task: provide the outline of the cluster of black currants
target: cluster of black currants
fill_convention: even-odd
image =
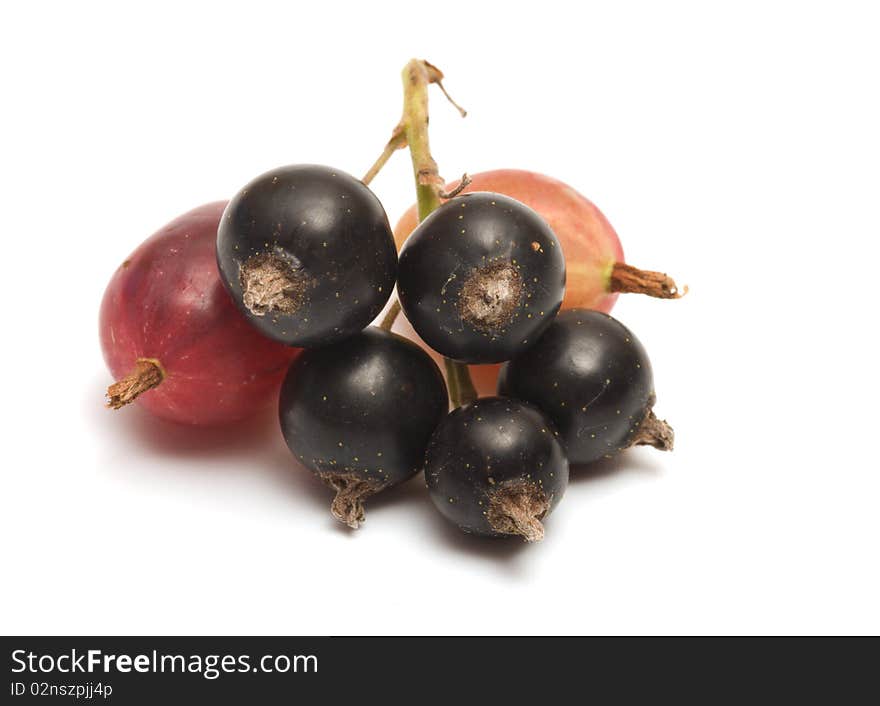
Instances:
[[[560,500],[568,481],[569,465],[587,464],[638,443],[671,449],[673,431],[652,413],[654,394],[651,367],[643,347],[628,329],[606,314],[587,310],[559,311],[565,289],[565,261],[559,241],[541,217],[522,203],[496,193],[475,193],[451,198],[428,216],[410,236],[398,259],[389,223],[382,205],[364,183],[340,171],[309,165],[280,168],[258,177],[239,192],[226,209],[218,232],[217,255],[222,278],[246,318],[268,337],[305,350],[292,363],[282,388],[279,414],[282,432],[294,456],[336,492],[331,512],[353,528],[364,520],[363,500],[424,470],[428,491],[440,512],[468,533],[490,536],[516,535],[533,542],[543,536],[542,521]],[[426,343],[449,360],[467,364],[504,362],[497,397],[459,400],[450,414],[447,388],[439,368],[423,348],[383,327],[368,327],[386,305],[396,283],[403,312]]]

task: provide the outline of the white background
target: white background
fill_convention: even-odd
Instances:
[[[877,327],[877,261],[880,230],[880,44],[871,2],[537,3],[161,3],[6,3],[0,11],[3,291],[0,630],[6,633],[808,633],[880,631]],[[318,162],[361,174],[378,154],[400,113],[399,71],[411,56],[425,56],[446,71],[448,90],[471,111],[464,121],[432,91],[432,143],[445,176],[502,167],[530,168],[566,180],[596,202],[616,227],[632,264],[669,271],[692,289],[682,302],[622,299],[614,313],[637,333],[653,357],[660,413],[678,433],[675,453],[633,450],[593,474],[575,477],[540,546],[472,540],[443,523],[417,480],[368,505],[367,526],[353,534],[329,518],[327,491],[291,461],[271,413],[234,431],[195,432],[155,421],[135,407],[114,414],[101,406],[109,379],[97,341],[97,310],[104,286],[118,263],[155,229],[197,204],[229,196],[257,173],[285,163]],[[373,184],[393,223],[413,199],[408,160],[401,152]]]

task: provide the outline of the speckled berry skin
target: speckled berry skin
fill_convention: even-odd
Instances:
[[[227,202],[205,204],[173,220],[139,246],[115,271],[103,296],[100,311],[100,342],[107,365],[117,380],[130,373],[139,359],[156,360],[165,373],[161,384],[139,396],[136,403],[163,419],[194,426],[230,425],[276,403],[280,383],[292,359],[299,351],[262,337],[239,313],[221,282],[215,259],[216,230]]]
[[[425,478],[431,499],[441,514],[467,533],[491,537],[504,536],[489,524],[488,513],[492,494],[510,484],[524,481],[537,486],[550,505],[544,517],[558,504],[568,484],[568,463],[562,447],[551,425],[542,413],[530,404],[510,399],[491,397],[482,399],[454,410],[443,421],[432,436],[426,455]]]
[[[619,295],[610,291],[609,276],[614,263],[624,261],[624,253],[617,233],[599,208],[569,185],[546,175],[518,169],[498,169],[470,175],[471,183],[465,187],[464,193],[487,191],[500,193],[520,201],[540,214],[558,237],[565,253],[568,264],[565,298],[562,305],[562,309],[585,308],[610,312]],[[400,219],[394,228],[395,240],[401,248],[406,239],[418,224],[418,211],[415,203]],[[449,192],[458,187],[460,182],[456,180],[447,184],[445,188]]]
[[[422,470],[425,450],[432,433],[447,413],[448,399],[445,383],[438,367],[426,352],[409,340],[375,327],[370,327],[341,343],[304,351],[291,367],[282,387],[279,410],[281,429],[291,451],[302,464],[320,476],[353,475],[379,488],[403,482]]]
[[[501,395],[531,402],[545,412],[558,429],[571,465],[580,465],[613,455],[629,446],[654,402],[654,385],[651,365],[644,347],[628,328],[607,314],[587,309],[575,309],[561,312],[534,346],[503,366],[499,379],[498,390]]]
[[[342,171],[315,165],[296,165],[275,169],[256,178],[235,195],[224,213],[217,235],[217,258],[223,280],[241,310],[251,323],[266,336],[289,345],[308,346],[329,344],[359,332],[378,315],[391,294],[396,275],[397,255],[389,223],[381,203],[363,183]],[[242,269],[253,257],[274,257],[289,266],[297,279],[297,301],[294,312],[275,309],[257,313],[245,304]]]
[[[398,291],[404,312],[415,330],[430,347],[449,358],[468,363],[490,363],[508,360],[536,340],[560,307],[565,292],[565,260],[557,238],[545,221],[535,212],[514,199],[498,194],[481,192],[457,197],[448,201],[426,218],[407,240],[400,254]],[[488,287],[472,304],[487,307],[493,318],[484,322],[468,318],[466,293],[475,275],[487,268],[497,268],[507,279],[501,287]]]

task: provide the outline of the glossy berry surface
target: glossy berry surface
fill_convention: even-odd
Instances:
[[[111,404],[118,407],[135,400],[158,417],[190,425],[214,425],[234,422],[276,402],[281,380],[297,350],[272,341],[258,334],[238,311],[221,282],[215,256],[216,231],[226,202],[203,205],[170,222],[138,247],[115,272],[105,292],[100,309],[100,340],[107,366],[119,383],[111,387]],[[136,376],[140,369],[145,377],[139,381]]]
[[[494,193],[475,193],[451,199],[431,214],[408,239],[400,255],[398,291],[403,309],[412,326],[430,347],[449,358],[469,363],[489,363],[507,360],[536,340],[558,310],[565,292],[565,260],[557,238],[538,214],[515,200]]]
[[[560,501],[568,482],[568,462],[554,431],[543,413],[528,403],[502,398],[485,398],[452,411],[435,431],[427,450],[425,472],[426,482],[433,502],[442,515],[468,533],[485,536],[520,536],[531,542],[543,537],[542,521]]]
[[[568,184],[540,173],[516,169],[498,169],[472,175],[463,193],[486,191],[501,193],[520,201],[536,211],[546,221],[558,238],[566,259],[566,289],[561,309],[586,308],[610,312],[619,295],[617,291],[631,291],[614,274],[625,275],[629,272],[619,237],[608,220],[596,205]],[[471,371],[477,390],[482,394],[495,394],[499,366],[474,366]],[[398,247],[402,248],[408,236],[418,225],[418,209],[414,205],[403,214],[393,230]],[[651,291],[652,296],[669,296],[662,287],[675,285],[670,278],[659,285],[659,291]],[[458,187],[458,182],[452,182],[445,187],[449,192]],[[403,324],[400,329],[404,335],[413,336]]]
[[[288,445],[295,457],[338,493],[332,507],[334,516],[354,527],[364,520],[363,500],[385,488],[411,478],[423,468],[425,448],[432,433],[448,411],[447,391],[439,368],[421,348],[404,338],[375,327],[370,327],[339,344],[305,351],[292,365],[282,388],[279,411],[281,428]]]
[[[666,450],[672,446],[672,430],[654,416],[652,409],[655,398],[652,368],[645,349],[628,328],[607,314],[585,309],[562,311],[535,345],[503,366],[499,379],[499,394],[531,402],[545,412],[558,429],[571,464],[583,464],[612,455],[635,444],[649,444]]]
[[[266,336],[290,345],[309,346],[329,344],[359,332],[378,315],[391,294],[395,281],[397,257],[388,219],[378,199],[362,182],[341,171],[317,165],[295,165],[272,170],[250,182],[230,202],[217,233],[217,258],[224,282],[246,318]]]
[[[567,262],[567,282],[562,308],[587,308],[610,312],[619,294],[610,291],[610,274],[615,263],[624,261],[624,254],[618,235],[608,220],[595,204],[566,183],[542,174],[519,169],[498,169],[471,175],[471,184],[465,188],[464,193],[484,191],[500,193],[515,199],[535,210],[549,225],[560,241]],[[418,224],[417,208],[413,205],[400,219],[393,231],[398,247],[402,247],[406,239]],[[458,184],[454,182],[446,186],[449,191],[455,188]]]

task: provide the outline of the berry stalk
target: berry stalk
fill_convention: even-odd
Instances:
[[[362,182],[368,186],[396,151],[410,146],[417,189],[418,203],[418,220],[422,220],[440,205],[442,199],[453,198],[471,182],[468,174],[463,175],[457,188],[448,193],[442,189],[443,181],[439,174],[436,163],[431,156],[428,139],[428,85],[436,83],[447,99],[464,118],[468,113],[453,100],[442,84],[443,73],[437,68],[425,60],[412,59],[405,67],[402,74],[404,85],[404,106],[401,120],[395,127],[389,140],[380,155],[362,178]],[[391,330],[401,310],[399,299],[395,298],[379,327],[387,331]]]
[[[478,397],[475,387],[471,378],[468,366],[448,358],[444,358],[444,362],[447,375],[447,384],[449,391],[449,395],[455,409],[475,401]]]
[[[107,394],[107,407],[117,410],[135,401],[139,395],[156,387],[165,379],[165,373],[159,361],[152,358],[138,358],[134,370],[126,376],[108,387]]]
[[[425,60],[412,59],[405,67],[402,73],[404,92],[403,116],[397,129],[402,131],[411,156],[416,189],[419,220],[423,220],[440,206],[445,182],[440,176],[437,164],[431,154],[428,131],[428,88],[431,83],[436,83],[442,88],[443,72]],[[451,401],[456,408],[475,400],[477,396],[467,366],[451,359],[444,358]]]
[[[686,286],[681,290],[674,280],[665,273],[643,270],[621,262],[615,262],[608,277],[608,291],[612,293],[637,293],[664,299],[676,299],[685,295],[688,290]]]
[[[391,306],[381,322],[380,326],[383,330],[391,332],[395,321],[401,310],[401,305],[399,299],[395,298],[392,302]]]
[[[402,124],[406,142],[409,147],[416,186],[419,221],[423,220],[441,204],[439,191],[445,183],[439,175],[438,167],[430,152],[428,129],[428,87],[430,83],[442,79],[442,73],[426,61],[414,59],[407,64],[402,73],[404,89],[404,100]]]

